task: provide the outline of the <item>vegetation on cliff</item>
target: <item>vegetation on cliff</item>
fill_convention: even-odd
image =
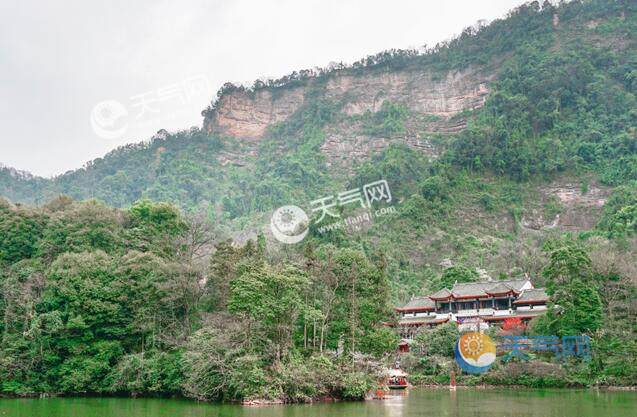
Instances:
[[[397,337],[380,323],[391,319],[391,305],[417,293],[426,293],[488,273],[500,278],[530,275],[536,285],[549,287],[553,305],[568,307],[564,315],[553,309],[525,331],[556,334],[583,333],[593,336],[593,360],[587,365],[552,366],[553,376],[541,375],[518,364],[504,365],[478,382],[547,385],[634,384],[637,377],[635,310],[637,231],[637,98],[637,11],[633,2],[594,0],[553,6],[534,2],[515,10],[508,18],[477,30],[473,29],[425,54],[391,51],[338,71],[389,71],[408,65],[436,71],[497,64],[501,69],[483,108],[463,111],[469,127],[460,134],[418,135],[440,144],[441,156],[435,160],[405,144],[392,144],[347,172],[332,169],[322,150],[327,129],[353,122],[362,123],[362,133],[371,137],[400,137],[413,129],[415,116],[403,104],[386,102],[379,111],[352,119],[340,112],[344,104],[325,97],[320,81],[331,75],[306,74],[252,88],[278,88],[312,80],[316,85],[294,116],[273,126],[256,146],[194,129],[173,134],[162,132],[147,143],[122,147],[80,169],[47,181],[0,167],[0,194],[15,202],[36,203],[40,208],[0,202],[0,390],[4,393],[124,393],[150,395],[181,394],[202,399],[240,400],[261,397],[297,402],[322,397],[360,398],[373,383],[380,362],[393,352]],[[378,180],[387,179],[395,198],[397,215],[377,220],[355,235],[339,231],[322,234],[313,228],[303,244],[283,249],[263,238],[234,245],[224,240],[239,231],[262,229],[267,213],[283,204],[302,203]],[[420,337],[426,354],[412,358],[412,368],[424,382],[448,379],[450,327]],[[583,201],[595,190],[605,206],[585,205],[584,221],[572,226],[549,222],[578,209],[546,189],[574,183],[567,191]]]

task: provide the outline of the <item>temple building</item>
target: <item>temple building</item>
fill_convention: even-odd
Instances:
[[[543,314],[547,308],[548,296],[543,288],[534,288],[529,279],[517,279],[497,281],[493,280],[486,281],[454,284],[451,290],[443,289],[427,296],[414,297],[405,305],[395,309],[399,314],[398,329],[403,340],[402,346],[412,340],[419,330],[425,327],[431,327],[451,321],[458,323],[460,327],[478,326],[483,329],[488,328],[490,324],[498,324],[509,318],[520,318],[523,322],[527,322],[538,315]]]

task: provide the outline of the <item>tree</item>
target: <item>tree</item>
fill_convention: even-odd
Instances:
[[[373,328],[367,333],[366,337],[362,338],[359,346],[361,351],[371,353],[377,357],[381,357],[387,354],[395,351],[400,339],[395,330],[388,327],[378,326]]]
[[[122,297],[130,322],[130,337],[135,339],[135,348],[143,351],[147,349],[179,346],[190,333],[196,304],[201,292],[197,282],[197,276],[191,275],[187,267],[177,262],[163,258],[151,252],[130,251],[120,259],[116,272],[123,284]]]
[[[454,357],[454,348],[459,336],[459,332],[456,323],[450,322],[434,327],[433,329],[429,329],[419,332],[415,339],[414,348],[425,355],[438,355],[446,357]]]
[[[143,250],[151,250],[161,254],[165,254],[170,256],[175,255],[179,248],[175,247],[174,242],[177,238],[182,237],[188,229],[188,225],[177,208],[167,203],[156,203],[149,200],[141,200],[133,205],[129,210],[130,220],[131,224],[128,230],[131,239],[137,247]]]
[[[184,390],[188,396],[202,400],[241,400],[246,398],[255,397],[263,398],[267,397],[266,390],[267,382],[265,378],[264,364],[261,358],[254,354],[246,353],[240,348],[232,347],[229,335],[220,332],[213,328],[205,327],[192,335],[188,342],[184,356]]]
[[[603,308],[600,296],[596,288],[578,279],[574,279],[558,288],[551,297],[548,311],[546,315],[537,319],[532,325],[535,334],[554,334],[560,336],[565,336],[586,334],[592,335],[602,326],[603,316]]]
[[[542,275],[547,279],[547,289],[549,294],[556,291],[557,287],[567,284],[571,281],[578,279],[584,282],[589,282],[593,279],[592,268],[592,263],[586,251],[573,243],[567,241],[563,243],[558,243],[559,246],[552,248],[550,245],[546,248],[550,250],[549,257],[549,262],[542,271]]]
[[[435,291],[446,288],[451,289],[455,283],[461,283],[474,282],[479,278],[479,274],[475,270],[462,266],[451,266],[445,270],[441,276],[433,289]]]
[[[283,355],[291,345],[294,326],[302,308],[304,300],[302,296],[308,283],[307,276],[297,269],[289,268],[278,270],[264,265],[249,269],[231,282],[231,295],[228,305],[229,312],[240,314],[258,326],[253,333],[246,335],[247,338],[262,337],[273,346],[275,367],[279,365]]]
[[[365,347],[375,345],[368,339],[377,337],[377,329],[391,314],[389,281],[383,266],[372,263],[363,252],[351,249],[338,249],[330,248],[324,256],[326,262],[324,276],[330,277],[322,291],[326,298],[319,299],[319,307],[323,313],[324,319],[321,329],[325,328],[325,337],[321,339],[332,348],[336,348],[342,338],[349,353],[354,353]]]
[[[230,240],[227,240],[216,243],[214,252],[210,258],[210,262],[207,280],[205,286],[205,306],[210,310],[221,310],[226,308],[230,295],[230,284],[233,279],[242,273],[253,264],[260,264],[262,261],[261,257],[256,256],[258,252],[252,241],[248,241],[243,247],[236,248]]]
[[[55,387],[63,391],[72,392],[81,392],[85,391],[100,392],[104,390],[106,385],[104,379],[123,352],[122,344],[126,336],[130,318],[126,315],[121,293],[127,289],[115,272],[113,260],[102,251],[91,253],[66,254],[59,257],[51,266],[47,274],[48,284],[38,309],[41,313],[32,325],[30,331],[32,337],[37,338],[40,333],[48,334],[41,341],[47,345],[49,375]],[[53,331],[45,324],[50,322],[50,316],[54,312],[62,326],[56,326]]]
[[[603,308],[599,291],[598,284],[594,278],[591,259],[586,251],[572,242],[566,241],[552,242],[548,241],[545,249],[550,250],[549,261],[542,273],[547,280],[547,290],[550,296],[549,310],[545,318],[538,319],[534,325],[535,332],[542,330],[547,331],[560,336],[565,335],[592,334],[602,325]]]
[[[16,262],[22,259],[30,258],[36,254],[37,246],[42,234],[47,219],[41,213],[27,209],[17,209],[13,208],[6,203],[0,200],[0,263],[9,263]]]

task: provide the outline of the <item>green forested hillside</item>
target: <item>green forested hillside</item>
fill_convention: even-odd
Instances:
[[[567,315],[552,307],[549,316],[535,322],[528,332],[559,334],[586,333],[594,338],[593,362],[568,365],[551,377],[528,374],[515,381],[505,379],[465,380],[469,383],[514,383],[549,386],[634,385],[637,377],[636,285],[637,221],[637,4],[632,1],[592,0],[567,2],[558,7],[531,2],[485,28],[465,30],[459,37],[419,55],[412,51],[390,51],[363,60],[349,67],[312,74],[301,72],[247,90],[283,89],[309,82],[317,87],[293,116],[272,126],[258,143],[210,134],[198,129],[175,133],[161,132],[147,143],[122,147],[80,169],[52,179],[41,179],[0,167],[0,239],[0,334],[0,392],[15,394],[43,392],[87,393],[180,394],[203,399],[281,398],[292,402],[327,396],[359,398],[372,383],[378,362],[393,351],[396,337],[381,324],[393,320],[390,306],[459,278],[470,280],[486,274],[495,278],[531,276],[536,286],[548,286],[553,305],[570,306]],[[435,119],[387,101],[378,112],[349,117],[342,110],[344,104],[321,94],[320,86],[335,71],[393,71],[410,65],[437,72],[474,66],[498,70],[484,106],[460,114],[468,123],[463,131],[430,135],[423,127]],[[270,213],[281,205],[302,203],[378,180],[387,179],[395,199],[396,214],[375,220],[360,231],[320,233],[314,227],[302,244],[282,246],[266,234]],[[409,131],[431,140],[439,151],[435,158],[398,141],[347,170],[335,169],[322,149],[328,130],[351,125],[361,126],[361,136],[399,138]],[[427,359],[414,364],[415,372],[434,382],[444,381],[448,370]],[[229,85],[220,94],[242,87]]]
[[[448,159],[461,169],[484,169],[519,180],[576,169],[595,170],[603,182],[616,185],[623,181],[637,179],[634,166],[637,71],[635,6],[630,2],[598,0],[566,3],[558,8],[533,2],[512,12],[508,18],[479,29],[468,29],[455,39],[435,46],[425,53],[395,50],[368,57],[347,68],[320,72],[302,71],[265,84],[259,81],[251,89],[286,89],[310,80],[318,85],[336,71],[395,71],[407,66],[421,67],[434,71],[464,68],[471,65],[491,68],[494,63],[500,68],[486,106],[471,115],[472,124],[449,146]],[[0,167],[0,194],[13,201],[41,204],[61,193],[77,199],[96,198],[114,206],[125,207],[142,198],[171,201],[186,209],[209,204],[216,205],[233,217],[256,211],[268,211],[290,200],[293,195],[308,184],[313,187],[329,174],[318,148],[323,143],[322,128],[345,118],[339,111],[342,104],[322,97],[318,87],[295,116],[273,129],[260,147],[257,160],[245,155],[247,166],[221,165],[217,158],[221,149],[240,154],[246,145],[227,138],[212,137],[198,130],[158,135],[149,142],[122,147],[80,169],[49,180],[26,177]],[[261,199],[271,199],[260,205],[243,201],[256,191]],[[238,180],[251,185],[247,190],[227,189]],[[388,134],[401,127],[389,120]],[[242,87],[226,86],[220,94]],[[281,176],[294,176],[289,182]]]

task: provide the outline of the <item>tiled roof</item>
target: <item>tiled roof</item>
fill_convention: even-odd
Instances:
[[[519,279],[507,280],[495,281],[498,283],[502,283],[510,287],[518,293],[522,291],[522,289],[527,282],[529,282],[529,279],[525,278],[523,279]]]
[[[490,295],[505,294],[509,293],[514,290],[513,288],[503,283],[499,283],[488,289],[487,288],[485,292]]]
[[[494,293],[507,292],[510,288],[516,292],[520,292],[522,288],[528,281],[528,279],[520,279],[518,280],[486,281],[463,283],[455,283],[451,291],[456,297],[479,296],[486,296],[489,292]],[[504,289],[509,288],[503,291],[494,291],[500,288]]]
[[[526,311],[513,311],[511,314],[495,316],[485,316],[480,318],[486,321],[500,321],[505,320],[509,318],[513,318],[530,319],[540,315],[545,314],[545,310],[528,310]]]
[[[530,281],[527,279],[515,279],[511,280],[486,281],[463,283],[455,283],[451,291],[445,288],[427,296],[414,297],[406,304],[402,307],[395,308],[398,312],[425,311],[433,310],[435,306],[434,300],[446,300],[452,297],[457,299],[486,298],[495,295],[506,294],[513,291],[520,296],[513,302],[517,304],[540,302],[544,302],[549,299],[544,289],[521,289]]]
[[[514,302],[514,304],[523,304],[529,302],[544,302],[548,300],[548,296],[544,288],[536,288],[534,289],[528,289],[524,290],[520,295]]]
[[[428,297],[413,297],[409,302],[402,307],[397,310],[404,311],[432,310],[435,308],[435,303]]]
[[[451,293],[447,288],[440,290],[435,293],[430,295],[429,297],[432,299],[444,299],[449,297],[450,295],[451,297]]]
[[[433,314],[431,317],[407,317],[399,319],[399,325],[415,325],[417,326],[427,324],[438,324],[446,322],[449,320],[449,317],[436,318]]]

